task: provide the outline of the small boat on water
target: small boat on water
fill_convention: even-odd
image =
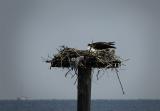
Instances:
[[[31,98],[22,96],[21,97],[17,97],[17,100],[21,100],[26,101],[24,100],[29,100]]]

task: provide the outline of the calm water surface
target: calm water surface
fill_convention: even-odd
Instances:
[[[0,111],[76,111],[76,101],[74,100],[1,100],[0,103]],[[92,103],[91,107],[91,111],[160,111],[160,100],[93,100]]]

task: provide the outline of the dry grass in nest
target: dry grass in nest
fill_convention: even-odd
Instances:
[[[73,66],[70,66],[75,64],[72,62],[77,62],[75,61],[81,57],[84,57],[85,59],[85,64],[84,63],[80,63],[76,65],[81,65],[81,66],[85,65],[87,67],[98,68],[108,68],[106,69],[113,68],[117,68],[121,66],[121,61],[120,57],[119,57],[115,55],[115,51],[114,49],[98,50],[94,52],[93,52],[89,50],[77,50],[79,49],[65,47],[63,46],[58,50],[58,54],[54,55],[54,57],[50,60],[45,61],[48,63],[51,63],[51,67],[57,67],[68,68]]]

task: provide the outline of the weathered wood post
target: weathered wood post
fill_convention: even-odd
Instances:
[[[77,90],[78,88],[77,95],[78,100],[77,103],[77,111],[90,111],[91,97],[91,68],[89,67],[78,67],[78,83]]]

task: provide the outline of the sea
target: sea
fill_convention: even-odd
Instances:
[[[77,104],[76,100],[0,100],[0,111],[76,111]],[[160,111],[160,100],[92,100],[91,105],[91,111]]]

